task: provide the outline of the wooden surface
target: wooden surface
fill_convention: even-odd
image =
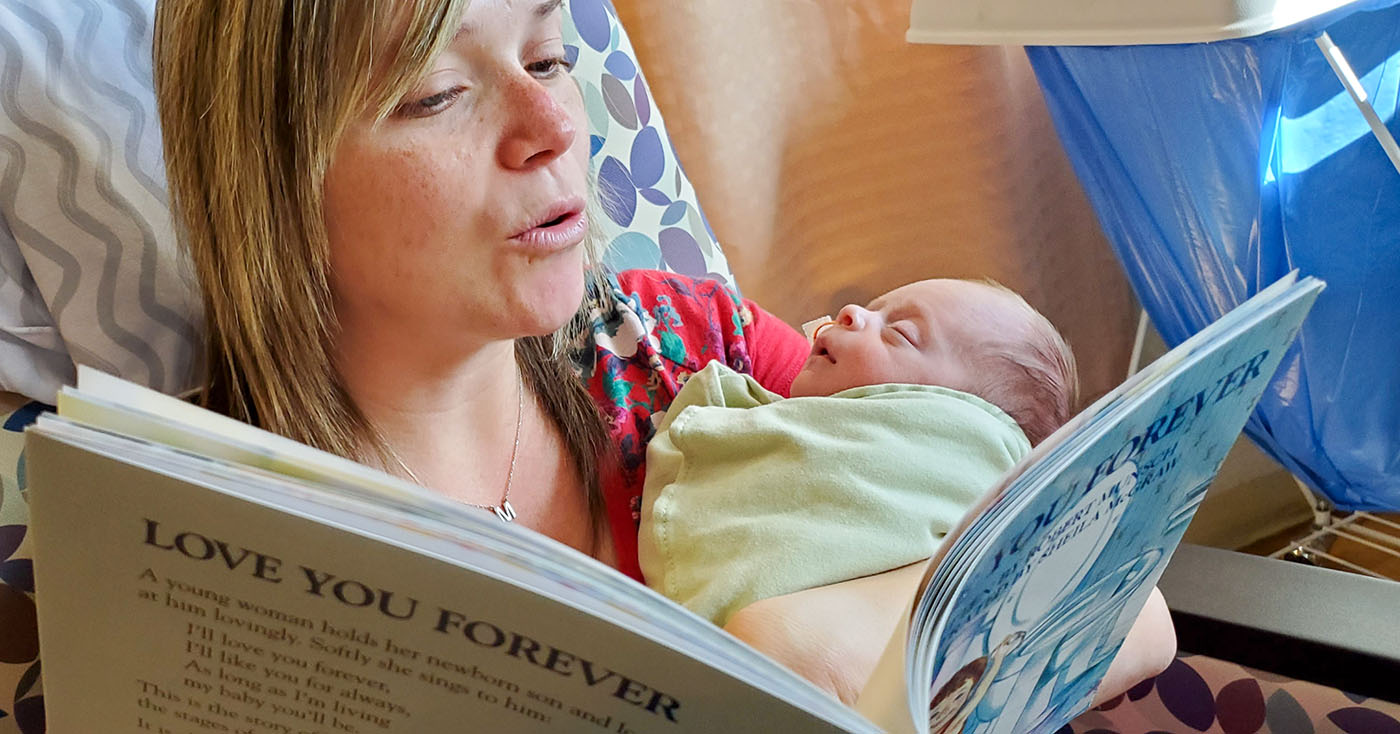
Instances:
[[[1343,529],[1345,534],[1318,545],[1325,552],[1340,559],[1344,562],[1337,563],[1315,555],[1311,557],[1314,564],[1322,567],[1355,572],[1354,566],[1359,566],[1385,578],[1400,581],[1400,530],[1394,526],[1400,523],[1400,514],[1379,515],[1380,520],[1362,519],[1356,524],[1387,537],[1380,538],[1352,529]],[[1303,523],[1241,548],[1245,552],[1258,555],[1268,555],[1285,548],[1290,548],[1313,533],[1312,523]]]
[[[20,394],[0,391],[0,416],[7,415],[30,401]]]

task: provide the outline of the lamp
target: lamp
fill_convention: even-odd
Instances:
[[[1368,3],[1360,0],[1113,0],[912,0],[910,26],[905,38],[912,43],[966,45],[1093,46],[1203,43],[1256,36],[1303,26],[1323,28],[1337,16],[1349,13]],[[1343,87],[1347,90],[1396,171],[1400,173],[1400,146],[1373,108],[1355,72],[1325,30],[1315,40]]]
[[[1349,0],[913,0],[907,41],[914,43],[970,45],[1117,45],[1209,42],[1258,35],[1298,25],[1354,3]]]

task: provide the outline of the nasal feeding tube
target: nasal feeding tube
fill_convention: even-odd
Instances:
[[[802,324],[801,328],[809,343],[813,343],[816,337],[822,329],[835,323],[830,315],[825,315],[809,321]]]

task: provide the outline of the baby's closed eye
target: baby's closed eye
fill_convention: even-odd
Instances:
[[[886,331],[891,341],[897,344],[917,347],[917,342],[911,330],[907,325],[897,323],[886,326]]]

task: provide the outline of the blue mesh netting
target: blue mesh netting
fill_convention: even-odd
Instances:
[[[1314,42],[1320,24],[1248,39],[1189,45],[1100,47],[1043,47],[1027,49],[1063,142],[1142,303],[1166,340],[1174,345],[1293,268],[1329,283],[1245,431],[1268,453],[1343,509],[1400,510],[1400,189],[1400,177]],[[1400,0],[1368,0],[1321,22],[1352,64],[1379,115],[1393,134],[1400,134]]]

